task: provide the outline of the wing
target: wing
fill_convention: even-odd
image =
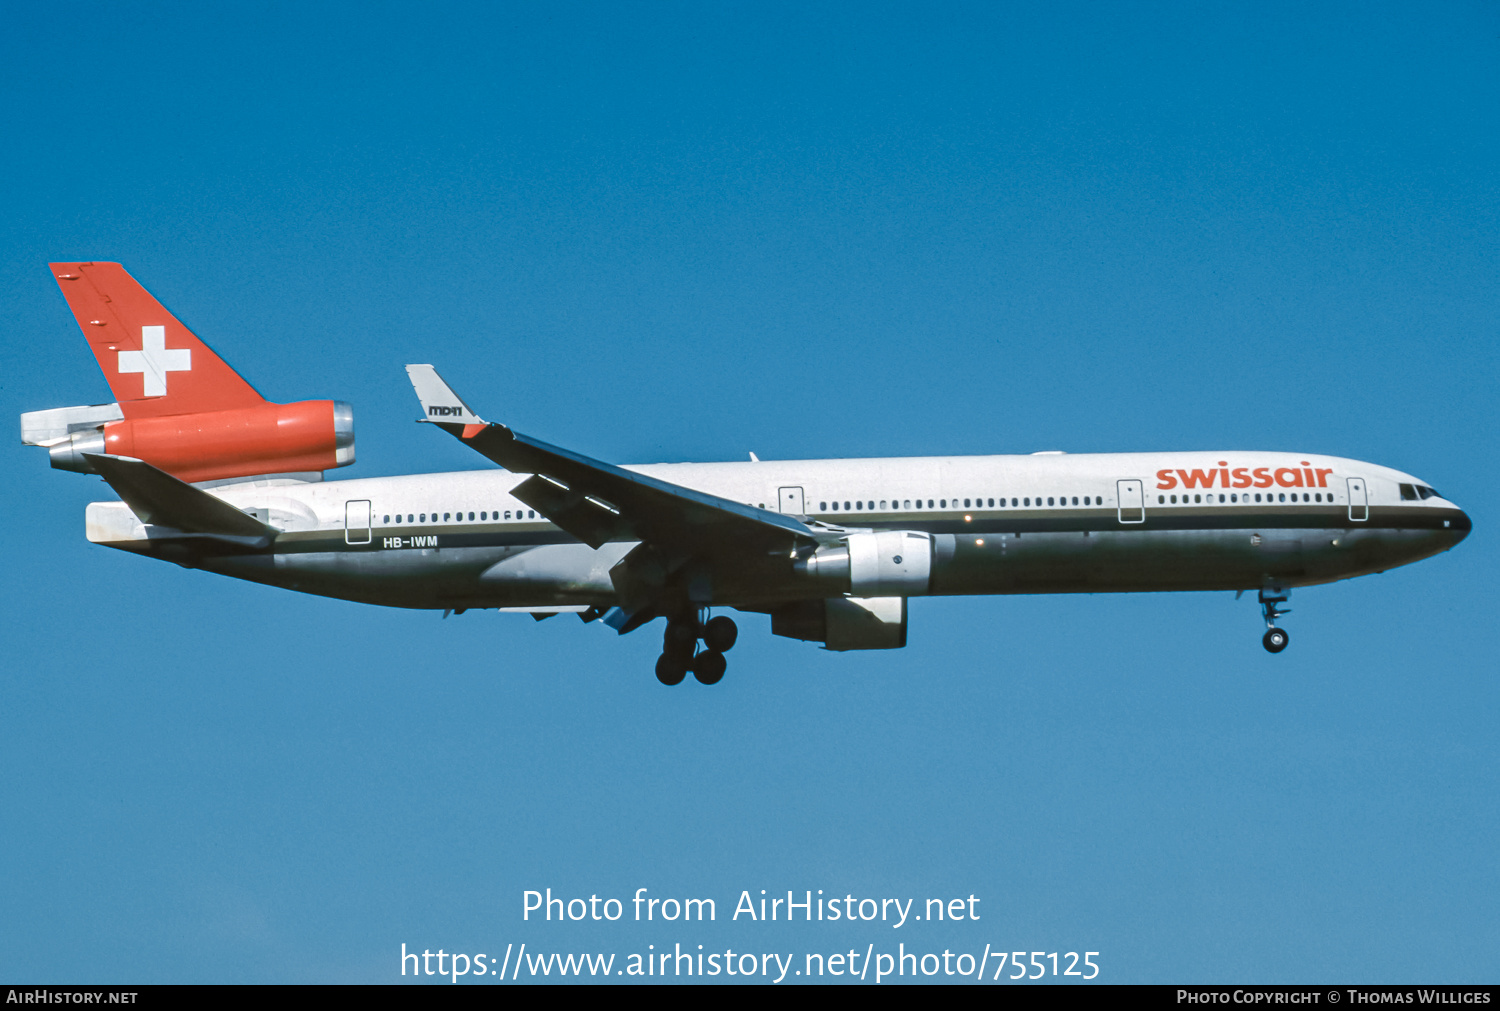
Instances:
[[[408,365],[407,370],[424,410],[425,418],[508,471],[532,474],[511,493],[567,532],[595,548],[611,540],[641,540],[647,552],[634,551],[620,564],[626,568],[614,580],[624,599],[653,596],[658,607],[679,570],[695,569],[694,577],[674,581],[690,601],[712,591],[692,588],[693,579],[713,581],[714,570],[725,565],[757,564],[775,556],[789,561],[800,549],[816,547],[817,541],[809,527],[794,518],[646,476],[528,437],[500,424],[486,423],[453,392],[430,365]],[[658,588],[653,592],[627,590],[633,575]],[[656,579],[653,567],[663,570]]]
[[[640,539],[651,542],[660,548],[710,558],[742,555],[748,552],[791,555],[798,547],[815,547],[817,542],[808,526],[791,517],[642,475],[523,435],[503,425],[484,422],[453,392],[430,365],[410,365],[406,367],[427,416],[422,420],[434,423],[492,461],[513,472],[533,474],[511,493],[560,527],[595,548],[610,540]]]

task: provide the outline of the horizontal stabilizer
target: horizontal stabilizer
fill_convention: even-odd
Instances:
[[[143,523],[174,528],[183,532],[269,540],[279,532],[219,498],[180,480],[143,461],[127,457],[87,453],[88,461]]]

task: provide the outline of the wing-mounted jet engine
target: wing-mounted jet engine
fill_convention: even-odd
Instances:
[[[907,643],[907,601],[905,597],[836,597],[820,600],[796,601],[771,611],[771,630],[775,635],[823,644],[829,651],[839,651],[904,648]]]
[[[22,442],[48,448],[53,468],[93,473],[92,454],[141,459],[182,481],[195,482],[274,474],[319,472],[355,462],[353,411],[347,403],[329,400],[276,404],[266,400],[115,262],[51,263],[54,275],[118,401],[113,404],[65,408],[22,414]]]
[[[794,570],[801,576],[835,592],[867,597],[924,595],[928,593],[932,566],[932,536],[924,531],[852,531],[839,544],[822,547],[794,563]]]

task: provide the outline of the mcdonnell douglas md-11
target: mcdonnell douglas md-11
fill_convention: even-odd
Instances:
[[[1472,529],[1469,516],[1422,479],[1378,465],[1318,454],[1247,451],[757,461],[615,466],[483,420],[428,364],[406,366],[426,421],[501,468],[326,482],[324,472],[354,463],[353,412],[341,401],[270,404],[115,262],[52,263],[58,281],[117,402],[22,414],[22,441],[49,449],[52,467],[100,475],[121,499],[87,506],[87,538],[95,543],[247,580],[370,604],[460,613],[481,608],[545,618],[568,612],[627,633],[655,619],[666,620],[656,675],[665,684],[720,681],[739,630],[722,608],[769,614],[772,633],[842,650],[900,648],[907,643],[907,598],[931,595],[1255,590],[1265,618],[1264,648],[1277,654],[1289,640],[1277,623],[1291,589],[1382,571],[1449,550]]]

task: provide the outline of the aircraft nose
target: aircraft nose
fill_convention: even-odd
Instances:
[[[1455,544],[1466,538],[1472,529],[1472,521],[1468,514],[1462,510],[1454,510],[1454,515],[1451,519],[1445,520],[1445,525],[1454,535]]]

